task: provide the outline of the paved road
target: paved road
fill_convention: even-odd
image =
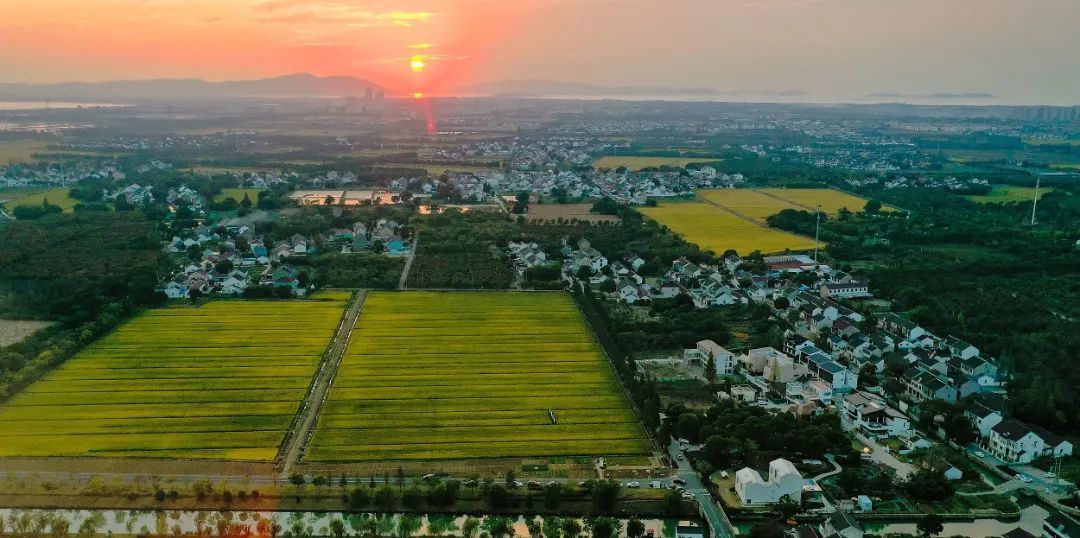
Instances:
[[[826,459],[833,465],[833,469],[827,472],[818,475],[813,478],[813,480],[817,481],[827,477],[832,476],[838,474],[842,471],[842,467],[837,463],[833,455],[829,454],[830,455],[826,455]]]
[[[673,440],[668,449],[669,454],[678,465],[677,476],[686,482],[685,488],[699,505],[699,510],[707,521],[712,531],[713,538],[734,538],[734,530],[726,515],[713,498],[685,457],[680,458],[683,454],[677,442]]]
[[[343,318],[333,338],[328,353],[320,365],[313,383],[301,407],[299,418],[295,420],[279,455],[278,464],[282,477],[287,477],[291,469],[303,456],[315,426],[320,411],[337,371],[365,299],[366,291],[359,291],[352,305]]]
[[[875,462],[891,467],[896,471],[896,475],[898,479],[905,479],[912,473],[913,467],[909,464],[903,462],[894,457],[891,453],[887,452],[880,444],[860,433],[855,433],[856,438],[864,444],[872,449],[871,456]]]
[[[407,281],[410,270],[415,257],[416,251],[418,250],[419,238],[419,233],[417,233],[413,241],[410,252],[403,269],[398,285],[398,290],[403,290],[407,289]]]

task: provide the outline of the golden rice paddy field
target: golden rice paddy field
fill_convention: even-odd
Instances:
[[[701,190],[696,194],[707,201],[721,205],[745,216],[764,222],[766,218],[785,209],[803,209],[796,205],[784,200],[753,189],[716,189],[714,190]]]
[[[634,156],[605,156],[594,161],[593,166],[598,169],[613,169],[623,166],[631,170],[637,170],[645,168],[665,166],[678,167],[685,167],[690,164],[701,163],[707,163],[720,161],[723,159],[715,158],[672,157]]]
[[[146,312],[90,346],[0,406],[0,457],[43,457],[66,456],[175,458],[269,461],[274,458],[344,310],[348,294],[329,294],[316,301],[217,301],[198,306],[167,307]]]
[[[30,162],[34,153],[46,152],[49,141],[37,140],[0,140],[0,164],[6,165],[10,162]]]
[[[629,406],[618,381],[569,295],[563,293],[543,292],[375,292],[368,295],[308,450],[308,462],[437,461],[507,458],[583,456],[641,456],[650,453],[650,444]]]
[[[811,210],[819,208],[825,213],[834,214],[845,208],[854,213],[863,210],[868,200],[863,198],[840,191],[831,189],[796,189],[769,188],[760,190],[761,192],[784,200],[805,209]],[[882,212],[897,211],[894,207],[882,206]]]
[[[771,228],[743,219],[715,206],[701,202],[687,202],[683,203],[662,203],[656,207],[644,207],[639,209],[642,213],[668,227],[687,241],[699,245],[702,249],[721,254],[729,249],[733,249],[741,255],[745,255],[756,250],[766,253],[781,252],[787,250],[806,250],[814,248],[813,239]]]

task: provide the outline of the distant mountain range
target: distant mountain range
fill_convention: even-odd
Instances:
[[[903,98],[936,99],[944,100],[955,99],[993,99],[997,97],[993,94],[977,92],[969,93],[943,93],[923,94],[919,95],[898,93],[877,93],[869,94],[868,97],[873,98],[884,98],[888,99]]]
[[[673,96],[696,97],[721,96],[726,94],[707,87],[649,87],[627,86],[605,86],[574,82],[543,80],[505,80],[462,86],[454,92],[463,95],[510,96],[557,96]]]
[[[213,82],[197,79],[174,79],[122,80],[92,83],[76,82],[48,84],[0,84],[0,100],[28,100],[39,101],[47,99],[59,101],[115,101],[169,99],[212,99],[246,97],[330,97],[363,96],[367,89],[389,91],[372,82],[359,78],[344,76],[319,77],[306,73],[298,73],[279,77],[253,80]]]

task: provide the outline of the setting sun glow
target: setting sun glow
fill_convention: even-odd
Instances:
[[[414,56],[411,60],[410,64],[412,71],[418,73],[424,70],[426,64],[422,56]]]

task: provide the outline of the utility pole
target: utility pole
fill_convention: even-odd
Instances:
[[[1031,219],[1030,225],[1035,226],[1035,218],[1037,203],[1039,195],[1039,191],[1040,183],[1041,178],[1037,177],[1037,181],[1035,189]]]
[[[820,220],[821,210],[819,205],[817,210],[815,214],[816,215],[815,238],[814,261],[815,269],[818,264],[819,237],[820,225]]]

